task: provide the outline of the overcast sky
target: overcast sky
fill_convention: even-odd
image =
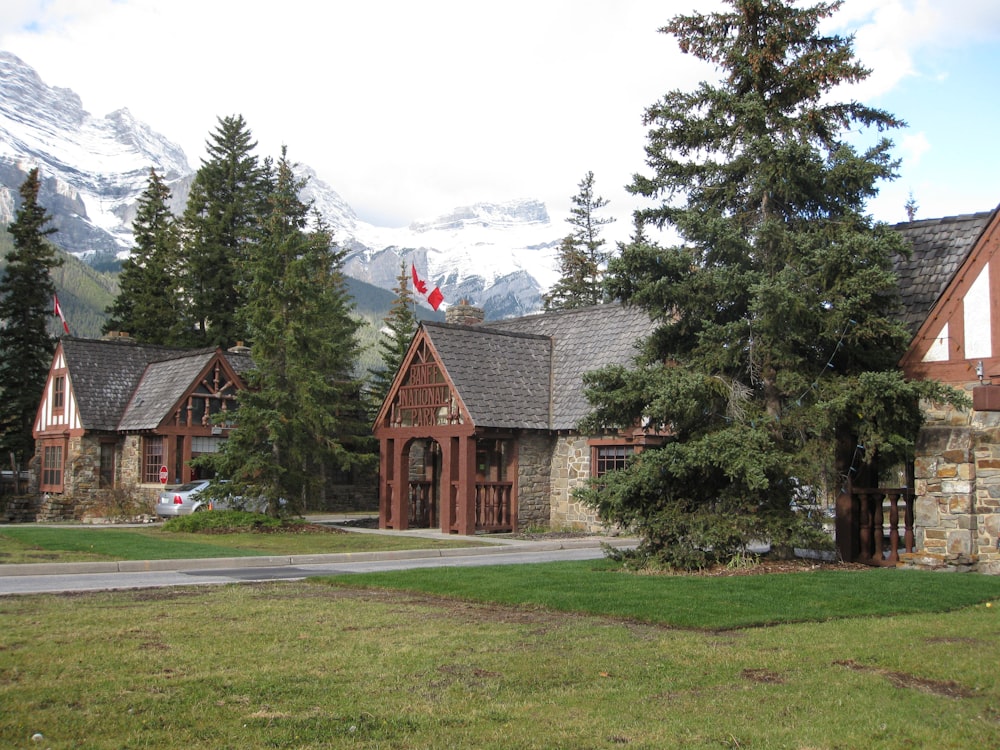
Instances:
[[[582,176],[592,169],[598,194],[612,201],[606,211],[620,216],[612,236],[628,235],[634,199],[624,189],[635,172],[645,173],[643,111],[670,89],[690,87],[715,73],[677,50],[673,38],[656,31],[674,15],[712,7],[702,0],[510,0],[491,4],[460,0],[287,0],[280,2],[209,0],[4,0],[0,6],[0,46],[35,68],[47,84],[73,89],[97,117],[123,107],[185,149],[192,167],[197,167],[218,117],[242,113],[259,143],[259,155],[276,155],[284,143],[292,159],[312,166],[367,222],[396,227],[476,202],[535,198],[545,201],[555,222],[564,219]],[[909,127],[892,133],[902,172],[869,207],[877,218],[891,222],[905,220],[904,204],[912,191],[921,219],[990,209],[1000,203],[1000,159],[996,131],[1000,116],[995,77],[1000,70],[1000,3],[995,0],[847,0],[831,27],[841,33],[855,33],[858,57],[874,71],[869,81],[845,95],[885,109],[907,121]]]

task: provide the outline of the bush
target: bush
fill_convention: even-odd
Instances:
[[[280,529],[284,525],[282,520],[260,513],[236,510],[212,510],[201,511],[171,519],[164,523],[163,530],[171,532],[202,533],[224,533],[255,532],[265,530]]]

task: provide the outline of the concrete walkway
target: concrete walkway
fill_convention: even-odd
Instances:
[[[639,540],[622,537],[587,536],[528,540],[495,535],[480,535],[469,539],[488,545],[455,548],[398,550],[344,553],[161,560],[143,560],[92,562],[0,564],[0,577],[170,571],[207,570],[338,564],[432,558],[449,558],[500,555],[507,553],[538,552],[600,548],[603,542],[619,548],[635,547]],[[327,524],[355,533],[419,537],[431,540],[454,540],[459,537],[431,529],[416,529],[403,531],[362,528],[337,525],[349,519],[357,519],[357,515],[332,514],[307,518],[310,522]],[[112,524],[95,528],[95,533],[99,533],[99,528],[115,528]]]

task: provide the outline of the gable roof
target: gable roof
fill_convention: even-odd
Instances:
[[[477,327],[425,322],[423,327],[432,346],[475,425],[502,428],[546,429],[550,422],[550,374],[552,343],[549,337],[487,330]]]
[[[584,393],[582,376],[586,372],[614,364],[630,365],[638,353],[638,343],[653,331],[655,324],[643,310],[618,304],[569,309],[482,324],[474,327],[424,322],[422,327],[475,424],[479,426],[510,428],[572,430],[591,410]]]
[[[79,408],[81,423],[86,430],[112,431],[116,429],[129,400],[147,366],[152,362],[181,354],[184,350],[160,346],[137,344],[133,342],[62,337],[60,343],[65,357],[69,380]]]
[[[998,211],[996,210],[936,219],[921,220],[898,224],[893,227],[907,240],[912,252],[910,259],[898,257],[894,262],[902,306],[902,320],[913,336],[926,319]]]
[[[604,305],[557,311],[486,324],[485,328],[547,336],[552,339],[552,412],[550,428],[556,430],[574,430],[578,423],[592,411],[584,393],[583,374],[611,365],[631,365],[638,354],[640,344],[657,326],[643,309],[614,303]]]
[[[219,354],[217,348],[193,351],[161,361],[152,362],[148,365],[125,410],[117,428],[121,431],[156,429],[202,372]],[[224,353],[223,357],[229,364],[235,362],[244,372],[251,358],[245,354]],[[240,369],[234,368],[237,374],[241,374]]]

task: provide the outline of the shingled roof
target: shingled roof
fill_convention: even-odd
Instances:
[[[83,427],[87,430],[114,431],[120,429],[144,429],[155,427],[215,353],[216,349],[197,350],[140,344],[127,340],[104,340],[62,337],[60,341],[66,361],[69,379],[78,406]],[[253,365],[249,354],[225,352],[224,356],[238,375],[242,376]]]
[[[216,355],[216,348],[193,351],[164,360],[150,363],[133,394],[118,426],[119,431],[156,429],[201,372]],[[230,362],[237,361],[241,367],[250,361],[249,355],[235,355],[230,353],[225,355]]]
[[[87,430],[115,431],[128,402],[148,365],[152,362],[176,356],[184,351],[168,347],[137,344],[133,342],[62,337],[61,344],[66,360],[69,379],[79,410],[83,427]]]
[[[552,342],[547,336],[530,335],[447,324],[424,322],[423,327],[475,425],[502,428],[547,429],[550,421],[550,378]]]
[[[584,394],[582,376],[586,372],[614,364],[630,365],[637,353],[639,342],[652,332],[654,325],[646,313],[639,309],[610,304],[527,316],[469,327],[424,322],[423,327],[476,425],[505,428],[572,430],[591,411]]]
[[[909,242],[912,253],[910,258],[898,258],[895,262],[902,308],[902,319],[911,333],[915,334],[977,242],[979,238],[996,214],[996,210],[972,214],[916,221],[898,224],[893,227]]]

